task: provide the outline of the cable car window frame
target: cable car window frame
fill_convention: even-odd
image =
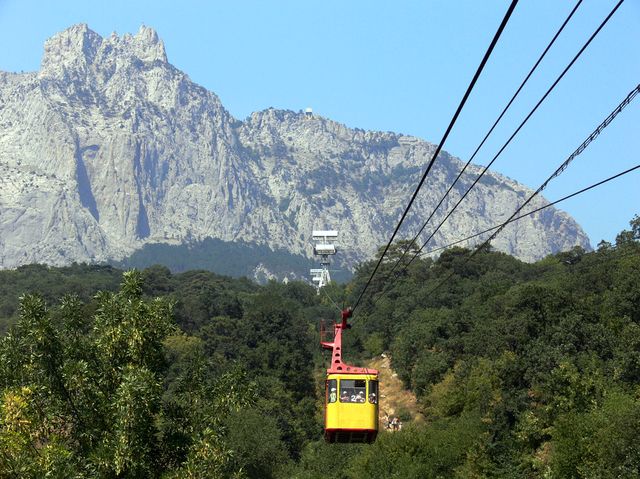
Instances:
[[[366,403],[366,379],[342,379],[341,377],[338,390],[339,394],[340,402],[343,403],[362,404]],[[363,401],[351,400],[356,397],[360,391],[363,395]],[[347,391],[347,397],[343,400],[343,394],[341,393]]]
[[[338,394],[339,392],[337,386],[337,380],[335,379],[330,379],[326,381],[326,402],[329,404],[337,402],[338,398]],[[336,388],[336,395],[334,400],[332,402],[331,397],[331,388]]]
[[[367,401],[371,404],[378,404],[378,398],[379,396],[378,391],[379,387],[378,380],[370,380],[368,381],[369,387]],[[375,401],[371,401],[371,394],[374,393],[375,395]]]

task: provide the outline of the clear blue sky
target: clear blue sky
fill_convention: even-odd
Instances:
[[[0,0],[0,71],[37,71],[45,39],[75,23],[86,23],[101,35],[135,33],[142,23],[155,28],[164,41],[170,62],[187,73],[194,81],[215,92],[233,115],[242,120],[253,111],[271,107],[296,110],[311,106],[316,113],[353,127],[410,134],[438,143],[509,3],[508,1],[486,0],[481,1],[425,0],[391,2],[379,0],[296,0],[172,1]],[[577,63],[512,144],[494,164],[494,169],[535,189],[581,142],[640,81],[640,0],[627,0]],[[444,149],[466,161],[528,70],[575,3],[571,1],[549,0],[522,0]],[[550,201],[640,163],[640,97],[545,191]],[[585,0],[524,94],[474,162],[485,165],[612,7],[614,0]],[[640,173],[636,172],[560,205],[584,227],[594,246],[602,239],[612,240],[640,209]]]

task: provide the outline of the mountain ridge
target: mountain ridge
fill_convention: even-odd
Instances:
[[[102,37],[83,24],[73,26],[46,41],[40,72],[21,74],[0,72],[0,267],[10,268],[33,261],[59,265],[77,261],[121,260],[146,244],[161,243],[179,244],[211,238],[252,243],[311,257],[311,230],[328,226],[341,230],[341,263],[348,268],[369,257],[387,240],[436,145],[412,136],[355,129],[318,115],[271,108],[254,113],[242,121],[235,119],[215,96],[168,62],[163,42],[154,30],[143,25],[136,35]],[[507,218],[513,207],[531,190],[497,173],[489,172],[432,241],[435,247],[487,228]],[[573,219],[559,210],[547,209],[508,227],[493,243],[496,248],[528,261],[574,246],[591,247],[585,234]],[[414,208],[420,217],[410,215],[405,226],[410,233],[416,231],[462,166],[458,159],[442,151]],[[471,165],[453,192],[460,194],[473,180],[479,168]],[[443,212],[457,201],[456,197],[444,201]],[[540,197],[532,202],[531,209],[547,203]]]

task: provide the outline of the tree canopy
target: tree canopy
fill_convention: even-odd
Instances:
[[[331,286],[319,297],[311,286],[300,282],[259,285],[201,270],[172,274],[165,266],[125,272],[110,267],[77,265],[62,269],[36,265],[0,272],[0,322],[4,331],[0,339],[0,478],[60,477],[259,478],[515,477],[520,478],[640,477],[640,217],[611,244],[602,242],[596,251],[568,250],[530,265],[495,251],[484,251],[469,259],[469,251],[458,247],[444,252],[438,259],[417,259],[390,282],[384,279],[394,266],[391,259],[382,263],[382,272],[373,282],[343,343],[349,362],[361,362],[385,351],[406,387],[415,392],[425,423],[411,424],[394,434],[381,433],[373,446],[326,445],[321,440],[323,358],[318,344],[317,319],[337,319],[336,304],[353,304],[371,273],[376,261],[360,264],[351,283]],[[408,243],[397,243],[391,250],[392,258],[400,258]]]

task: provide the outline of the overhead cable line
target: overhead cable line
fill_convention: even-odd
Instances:
[[[519,220],[574,197],[579,195],[634,171],[640,169],[640,164],[635,166],[582,189],[558,199],[552,202],[509,220],[508,219],[508,224]],[[425,255],[444,250],[492,231],[497,229],[502,225],[498,224],[483,231],[440,247],[421,253]]]
[[[424,172],[422,177],[415,190],[379,260],[365,286],[354,305],[352,310],[355,311],[378,269],[384,257],[392,243],[418,194],[446,140],[477,81],[502,33],[519,0],[512,0],[510,5],[483,58],[456,111]]]
[[[413,245],[414,245],[425,228],[459,180],[493,131],[504,116],[544,58],[574,14],[583,0],[579,0],[569,14],[557,31],[513,95],[475,150],[469,159],[428,217],[419,230],[415,235],[389,273],[387,273],[389,278],[401,263]]]
[[[340,307],[326,291],[326,288],[321,288],[321,290],[325,295],[328,300],[339,310],[337,311],[341,311],[344,309]]]
[[[606,24],[624,0],[620,0],[575,56],[533,108],[508,139],[485,168],[482,171],[456,204],[426,240],[420,249],[420,252],[424,247],[434,236],[475,186],[488,170],[490,167],[502,153],[533,115],[553,90],[586,49],[592,41]]]
[[[560,81],[606,24],[624,0],[620,0],[615,6],[574,57],[572,60],[557,78],[551,86],[512,134],[488,164],[484,168],[471,185],[453,207],[447,214],[405,266],[405,270],[421,252],[424,248],[440,229],[466,197],[506,148],[548,96],[555,88]]]
[[[414,255],[406,264],[402,272],[396,274],[392,282],[400,276],[409,266],[440,229],[484,175],[524,126],[562,79],[610,19],[624,1],[620,0],[614,7],[573,58],[541,98],[491,160],[484,168],[471,185],[453,207],[441,221]],[[380,296],[386,292],[384,288]]]
[[[632,172],[636,170],[640,169],[640,164],[637,165],[605,179],[581,189],[577,191],[531,211],[508,220],[507,224],[512,223],[524,218],[569,199],[584,193],[595,188]],[[444,250],[470,240],[497,229],[501,227],[501,223],[473,235],[469,236],[423,253],[422,254],[426,255]],[[391,288],[384,289],[374,300],[372,306],[374,306]],[[394,278],[394,282],[389,284],[392,286],[395,282],[408,268],[411,263],[407,263],[399,275]]]
[[[599,182],[574,193],[555,202],[538,209],[515,218],[509,222],[513,222],[530,215],[540,210],[548,207],[570,197],[575,196],[588,190],[596,187],[639,169],[640,169],[640,163],[638,165]],[[442,247],[429,251],[429,253],[445,249],[473,238],[486,232],[491,231],[499,227],[501,225],[497,225],[480,233],[454,242],[444,247]],[[630,252],[621,253],[617,255],[616,259],[623,259],[632,256],[639,255],[640,251],[628,251]],[[382,294],[373,301],[372,306],[375,306],[380,299],[384,296]],[[432,290],[427,294],[430,294],[437,290],[440,286],[440,285]],[[454,274],[450,274],[448,278],[449,278]],[[616,251],[617,247],[612,250]]]
[[[554,172],[535,192],[531,194],[527,200],[515,211],[509,219],[500,226],[498,230],[491,235],[485,242],[472,253],[469,259],[485,246],[501,232],[508,223],[513,218],[528,204],[548,186],[549,182],[564,172],[572,161],[585,150],[592,141],[595,140],[606,127],[610,125],[613,120],[640,92],[640,83],[627,96],[614,110],[591,134]]]
[[[560,175],[575,158],[583,152],[586,148],[613,120],[640,92],[640,83],[627,96],[599,126],[587,138],[551,175],[535,192],[531,194],[527,200],[504,222],[500,225],[494,233],[479,246],[466,258],[464,264],[467,264],[471,259],[488,245],[520,212],[529,202],[545,189],[549,182]],[[443,279],[436,287],[429,291],[429,295],[443,285],[443,284],[454,275],[453,270],[450,275]]]

